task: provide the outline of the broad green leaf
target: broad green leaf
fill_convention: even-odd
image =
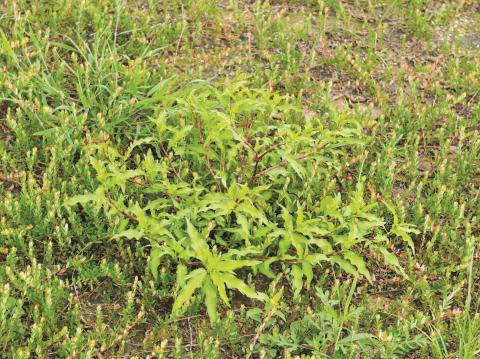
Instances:
[[[331,233],[331,231],[326,228],[323,228],[328,226],[328,222],[318,219],[313,219],[311,220],[307,220],[302,223],[302,225],[297,225],[296,231],[305,235],[310,236],[315,236],[313,235],[321,236],[325,236]]]
[[[175,239],[173,235],[165,228],[165,224],[158,221],[154,219],[149,218],[148,222],[148,226],[149,232],[158,236],[159,237],[167,237],[173,240]]]
[[[326,255],[318,253],[313,253],[315,254],[310,254],[305,257],[304,256],[304,261],[305,261],[309,262],[313,267],[323,261],[327,261],[327,263],[330,259]]]
[[[188,281],[178,294],[172,307],[172,313],[175,314],[192,296],[196,289],[200,288],[203,284],[207,273],[202,267],[191,272],[187,277]]]
[[[299,204],[297,204],[297,212],[296,225],[297,227],[302,226],[302,225],[304,222],[304,212],[302,206]]]
[[[323,253],[328,254],[332,252],[333,252],[333,248],[331,244],[326,239],[314,238],[309,241],[319,247],[322,251]]]
[[[250,230],[248,221],[246,217],[240,213],[236,213],[236,223],[240,225],[240,229],[239,232],[244,240],[249,241],[250,234]]]
[[[255,260],[221,260],[218,264],[219,268],[215,268],[219,271],[226,272],[230,272],[243,267],[248,266],[250,267],[258,264],[262,262]]]
[[[409,233],[403,230],[398,230],[394,228],[393,228],[389,231],[392,233],[400,237],[408,244],[412,251],[412,253],[415,253],[415,248],[414,243]]]
[[[371,277],[369,272],[366,267],[363,258],[357,254],[351,251],[347,251],[342,255],[348,260],[357,268],[359,273],[364,275],[369,281],[371,281]]]
[[[349,274],[354,275],[358,275],[358,271],[357,270],[354,266],[344,259],[338,256],[333,256],[329,258],[331,262],[339,265],[341,269],[342,269]]]
[[[406,275],[405,274],[402,268],[396,255],[389,251],[384,247],[374,247],[378,249],[383,256],[385,263],[396,268],[396,269],[400,271],[402,275]]]
[[[305,252],[307,239],[302,235],[297,233],[294,233],[290,234],[290,240],[296,251],[299,257],[303,256]]]
[[[286,236],[280,240],[279,243],[278,255],[282,256],[283,255],[287,252],[291,245],[291,240]]]
[[[229,300],[226,292],[225,285],[223,278],[220,273],[216,272],[211,272],[210,277],[213,282],[217,288],[220,296],[221,298],[228,307],[229,305]]]
[[[282,286],[279,291],[275,293],[275,294],[270,300],[271,305],[274,307],[275,307],[279,304],[281,299],[283,295],[284,288]]]
[[[246,247],[237,249],[230,249],[226,254],[221,257],[224,259],[230,259],[233,257],[243,257],[254,254],[261,254],[262,252],[256,247],[248,246],[250,247]]]
[[[160,263],[161,257],[167,254],[168,254],[165,248],[158,246],[154,246],[150,254],[149,266],[152,273],[156,281],[158,278],[158,268]]]
[[[212,323],[216,321],[218,316],[217,309],[218,297],[218,293],[217,289],[210,279],[208,277],[205,281],[204,287],[205,297],[205,303],[207,308],[207,312],[209,316],[210,322]]]
[[[243,202],[237,206],[237,210],[246,214],[250,215],[252,218],[257,219],[266,224],[269,222],[266,218],[264,213],[252,205],[246,202]]]
[[[116,234],[112,237],[114,239],[124,237],[128,239],[139,239],[143,238],[144,234],[144,232],[140,230],[132,229],[128,229]]]
[[[305,282],[307,290],[308,289],[310,289],[310,285],[313,279],[313,269],[312,264],[307,261],[303,261],[302,264],[302,271],[305,277]]]
[[[233,275],[229,273],[222,273],[218,275],[221,277],[221,278],[230,289],[236,289],[246,296],[250,298],[261,300],[261,296],[253,289],[246,284],[244,282]]]
[[[188,268],[183,264],[181,263],[177,265],[176,274],[176,279],[177,291],[181,289],[185,284],[187,279],[188,273]]]
[[[291,215],[288,210],[284,207],[282,209],[282,217],[284,221],[284,226],[287,231],[292,231],[294,230],[293,223],[293,219]]]
[[[261,262],[257,267],[260,272],[261,273],[267,277],[271,279],[273,279],[275,278],[277,274],[270,268],[270,264],[277,260],[277,258],[273,257],[271,258],[270,258]]]
[[[193,226],[187,218],[187,232],[191,240],[191,245],[197,257],[201,261],[206,264],[212,259],[212,255],[210,252],[209,247],[207,243],[201,236]]]
[[[298,265],[293,265],[291,269],[292,279],[292,285],[294,290],[295,296],[298,296],[302,289],[303,285],[303,276],[304,274],[301,267]]]
[[[338,214],[338,209],[340,205],[341,201],[340,196],[333,197],[331,196],[325,196],[321,201],[319,207],[320,211],[325,215],[330,215],[328,216],[336,217]]]
[[[105,198],[104,193],[103,187],[99,187],[94,193],[90,193],[82,195],[79,195],[71,197],[65,201],[65,205],[68,206],[72,206],[78,204],[85,204],[91,202],[103,202]]]

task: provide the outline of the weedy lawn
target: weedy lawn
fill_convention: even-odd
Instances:
[[[289,1],[191,0],[17,0],[0,3],[0,358],[146,358],[472,358],[480,355],[479,278],[478,260],[480,172],[480,4],[475,0],[293,0]]]

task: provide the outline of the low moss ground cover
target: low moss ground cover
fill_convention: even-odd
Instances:
[[[12,358],[473,358],[480,354],[479,271],[478,262],[480,171],[480,6],[477,1],[389,0],[250,1],[130,0],[0,1],[0,357]]]

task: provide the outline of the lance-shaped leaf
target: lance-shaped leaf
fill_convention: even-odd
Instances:
[[[250,267],[261,263],[260,261],[256,260],[221,260],[218,264],[219,269],[223,272],[230,272],[243,267],[248,266]]]
[[[300,266],[296,265],[293,265],[291,270],[292,278],[292,284],[294,291],[295,298],[297,296],[298,296],[302,289],[303,285],[303,272]]]
[[[220,296],[224,303],[228,306],[230,305],[229,302],[225,287],[225,283],[223,279],[221,274],[217,272],[210,273],[210,277],[213,282],[217,288]]]
[[[262,300],[262,297],[253,289],[246,284],[244,282],[233,275],[229,273],[221,273],[221,278],[230,289],[236,289],[246,296],[250,298],[255,299]]]
[[[205,299],[205,303],[207,308],[207,312],[209,316],[210,322],[213,322],[212,323],[216,321],[218,316],[217,309],[218,297],[218,293],[217,289],[210,279],[208,277],[205,281],[204,287]]]
[[[204,268],[200,268],[193,271],[187,276],[187,280],[188,280],[177,296],[175,301],[172,307],[172,313],[176,313],[187,301],[191,299],[196,289],[202,286],[207,273]]]
[[[344,253],[344,257],[352,263],[357,269],[359,273],[363,275],[370,281],[371,281],[371,277],[369,272],[362,257],[359,255],[351,251],[347,251]]]
[[[158,266],[159,268],[161,258],[165,255],[169,255],[173,257],[174,255],[173,251],[170,247],[166,246],[158,246],[158,245],[153,247],[151,252],[150,255],[149,263],[149,267],[156,281],[158,278]]]
[[[358,273],[357,269],[349,262],[339,256],[334,256],[330,257],[330,259],[331,262],[339,265],[341,269],[342,269],[346,272],[352,275],[357,275]]]
[[[401,274],[405,276],[405,273],[398,260],[397,256],[393,253],[389,251],[384,247],[374,247],[383,255],[384,261],[385,263],[396,268]]]
[[[209,247],[207,243],[201,236],[193,226],[188,219],[187,222],[187,232],[191,240],[191,246],[194,251],[197,258],[201,261],[206,264],[206,263],[211,262],[212,256],[210,252]]]

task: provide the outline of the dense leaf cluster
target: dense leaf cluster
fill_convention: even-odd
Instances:
[[[113,141],[91,144],[86,150],[96,171],[99,185],[94,193],[77,196],[70,200],[70,205],[93,202],[95,207],[107,216],[118,237],[141,240],[146,238],[150,244],[149,268],[157,279],[159,267],[174,264],[176,268],[176,297],[172,313],[177,314],[197,295],[203,296],[211,321],[216,320],[218,300],[229,306],[227,289],[236,290],[253,299],[263,300],[267,297],[242,279],[241,270],[274,278],[271,266],[281,263],[287,267],[295,295],[299,295],[303,288],[309,288],[317,270],[333,265],[353,276],[361,275],[372,280],[365,259],[370,253],[377,253],[389,264],[401,271],[397,258],[388,250],[389,234],[400,236],[412,245],[408,232],[415,231],[407,224],[399,223],[394,212],[395,222],[388,233],[385,229],[383,220],[376,215],[377,202],[365,203],[362,180],[349,198],[342,198],[340,194],[328,195],[329,184],[338,169],[348,158],[349,148],[365,146],[360,124],[343,116],[335,123],[328,123],[320,117],[305,114],[286,97],[264,89],[250,90],[243,82],[227,83],[222,91],[204,82],[197,82],[176,91],[163,89],[173,85],[165,80],[152,95],[160,104],[150,119],[147,135],[138,138],[122,153]]]

